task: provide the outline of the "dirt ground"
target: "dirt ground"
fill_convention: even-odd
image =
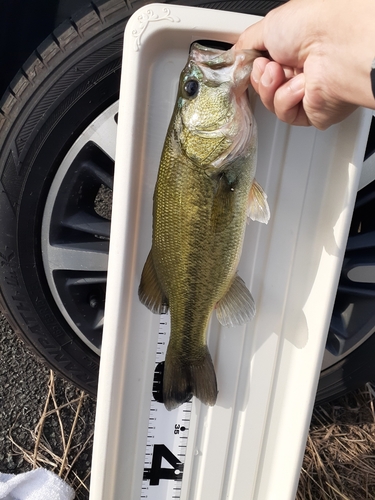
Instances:
[[[95,410],[95,401],[67,382],[56,376],[37,359],[28,350],[12,331],[4,317],[0,314],[0,472],[9,473],[19,473],[31,470],[36,466],[44,467],[54,472],[71,484],[76,491],[76,500],[87,500],[90,474]]]
[[[95,413],[95,401],[90,397],[55,375],[30,353],[12,331],[4,317],[0,316],[0,472],[19,473],[31,470],[36,466],[44,467],[58,474],[75,488],[77,500],[88,500]],[[369,500],[375,498],[375,386],[367,384],[363,388],[333,402],[316,408],[313,415],[304,458],[296,500]]]

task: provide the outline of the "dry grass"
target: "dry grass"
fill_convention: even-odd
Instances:
[[[315,409],[310,427],[297,496],[297,500],[369,500],[375,498],[375,421],[374,402],[375,394],[374,387],[369,383],[363,388],[333,403],[320,406]]]
[[[296,500],[369,500],[375,498],[375,390],[373,385],[367,383],[364,388],[346,396],[332,403],[316,407],[313,415],[304,458]],[[49,377],[46,400],[40,419],[35,429],[27,431],[32,439],[26,440],[33,445],[25,448],[25,442],[21,443],[13,431],[18,422],[10,429],[9,437],[12,442],[15,454],[21,455],[33,468],[44,467],[56,473],[70,484],[76,491],[76,499],[88,499],[90,463],[92,449],[93,431],[91,427],[86,433],[81,430],[84,425],[84,403],[87,396],[82,391],[78,397],[68,399],[64,402],[57,402],[55,395],[55,379],[52,371]],[[83,455],[87,465],[86,469],[79,462]],[[54,439],[47,437],[54,435]]]
[[[54,373],[50,370],[46,399],[40,419],[35,429],[22,429],[30,432],[32,447],[26,448],[14,434],[14,430],[17,426],[17,420],[9,431],[9,438],[12,443],[15,454],[21,455],[23,459],[31,465],[33,469],[43,467],[55,473],[70,484],[76,490],[76,498],[88,498],[89,486],[90,467],[83,477],[77,471],[75,467],[82,455],[91,456],[93,436],[92,429],[87,438],[82,431],[82,426],[86,426],[82,413],[82,407],[87,396],[82,390],[78,398],[67,400],[63,403],[58,403],[55,394],[55,380]],[[82,471],[82,464],[78,469]],[[82,425],[78,425],[81,419]]]

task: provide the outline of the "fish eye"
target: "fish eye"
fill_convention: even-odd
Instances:
[[[194,98],[198,94],[199,88],[199,84],[197,80],[191,79],[186,82],[184,86],[184,91],[186,95],[186,97],[190,98]]]

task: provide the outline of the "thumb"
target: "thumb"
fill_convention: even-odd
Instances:
[[[259,51],[263,51],[267,49],[264,44],[264,37],[263,33],[264,27],[264,19],[258,22],[249,26],[240,36],[238,40],[235,45],[235,50],[251,49],[255,49]]]

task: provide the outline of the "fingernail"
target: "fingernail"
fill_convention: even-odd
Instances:
[[[290,90],[294,93],[298,93],[304,90],[305,84],[305,77],[303,73],[301,73],[289,80],[289,84]]]
[[[259,82],[261,76],[261,72],[256,62],[254,62],[252,70],[251,76],[255,83],[259,83]]]
[[[260,80],[262,84],[262,85],[267,87],[271,85],[273,82],[273,77],[267,66],[266,66],[265,70]]]

